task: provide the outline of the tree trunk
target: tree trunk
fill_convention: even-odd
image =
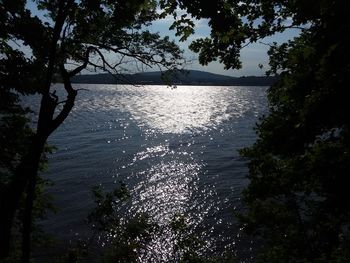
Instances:
[[[72,88],[67,71],[65,70],[63,64],[61,67],[62,74],[64,81],[64,86],[68,94],[66,103],[60,113],[54,119],[54,114],[57,103],[57,98],[53,98],[49,95],[43,95],[40,109],[37,132],[33,139],[32,144],[28,152],[23,158],[14,175],[11,184],[1,200],[0,209],[2,215],[0,218],[0,259],[5,258],[9,255],[11,233],[16,211],[18,208],[20,200],[27,186],[31,188],[30,192],[35,190],[36,180],[40,159],[43,152],[46,141],[50,134],[59,127],[68,116],[74,105],[76,94],[77,96],[77,91]],[[25,225],[23,245],[23,253],[25,254],[30,255],[30,225]],[[28,213],[26,217],[28,221],[32,220],[27,218],[31,215],[31,208],[32,204],[28,203]],[[34,195],[30,194],[27,198],[28,198],[27,202],[33,202]]]
[[[50,89],[56,63],[57,44],[67,15],[66,11],[73,0],[59,0],[58,11],[53,31],[51,47],[50,49],[47,70],[47,74],[44,87],[42,91],[42,97],[38,121],[37,132],[27,153],[23,157],[13,177],[13,179],[5,194],[4,192],[0,201],[0,210],[1,214],[0,221],[0,259],[6,258],[9,254],[10,249],[11,233],[15,216],[21,199],[26,188],[29,185],[35,189],[36,180],[40,159],[43,152],[46,141],[49,136],[65,119],[68,115],[74,104],[76,91],[71,88],[69,77],[65,81],[65,89],[68,82],[68,99],[62,111],[58,116],[59,118],[54,119],[54,114],[57,103],[57,98],[52,98],[50,94]],[[27,237],[23,243],[25,252],[30,258],[30,227],[26,226]],[[31,216],[31,204],[29,203],[27,216]],[[32,202],[35,200],[28,200],[28,202]],[[66,71],[64,73],[68,75]]]
[[[2,214],[0,218],[0,258],[4,258],[8,256],[10,247],[10,242],[11,232],[17,208],[30,179],[36,178],[40,159],[45,144],[46,138],[38,138],[37,134],[33,139],[32,144],[27,154],[23,157],[22,161],[19,165],[13,177],[13,179],[6,193],[4,193],[1,202],[0,210]]]
[[[37,181],[37,175],[33,178],[31,178],[27,187],[27,193],[25,202],[24,215],[23,222],[22,243],[22,263],[29,263],[30,261],[31,247],[31,236],[33,219],[32,218],[33,204],[36,197],[35,194],[36,185]]]

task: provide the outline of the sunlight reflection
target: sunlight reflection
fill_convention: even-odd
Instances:
[[[175,151],[170,149],[168,144],[148,147],[143,151],[138,152],[133,159],[133,164],[137,165],[141,162],[151,162],[156,164],[152,166],[146,171],[141,171],[132,175],[133,179],[138,178],[139,182],[133,189],[132,202],[130,210],[131,214],[147,212],[162,227],[162,231],[155,236],[149,245],[147,250],[143,253],[141,262],[150,262],[154,260],[161,262],[167,262],[172,256],[174,248],[174,234],[170,228],[169,223],[175,214],[187,215],[190,222],[194,221],[188,213],[190,207],[194,205],[192,195],[198,191],[197,181],[202,165],[194,160],[192,156],[186,150],[182,151],[181,150]],[[156,159],[160,160],[157,162],[153,161]]]
[[[109,152],[103,156],[113,157],[113,168],[108,168],[108,174],[113,182],[124,181],[130,188],[132,197],[129,203],[119,209],[127,216],[145,212],[162,227],[162,232],[151,241],[139,262],[168,262],[174,248],[173,238],[174,234],[169,227],[169,222],[175,214],[184,214],[188,220],[192,230],[203,236],[207,247],[214,247],[218,240],[235,245],[239,238],[227,231],[232,225],[231,205],[235,205],[235,198],[240,194],[236,189],[241,189],[245,170],[242,160],[235,156],[235,150],[253,137],[248,132],[263,106],[259,99],[264,93],[256,93],[257,89],[245,87],[185,86],[178,86],[176,90],[162,86],[128,86],[102,85],[97,88],[91,87],[96,93],[96,97],[89,96],[80,102],[73,113],[78,120],[90,130],[96,140],[104,142]],[[93,123],[86,125],[86,116],[79,112],[83,109],[95,113]],[[232,140],[234,133],[243,135]],[[101,148],[94,148],[94,154],[100,152]]]
[[[235,90],[229,87],[218,90],[211,88],[211,89],[201,86],[180,86],[176,89],[170,89],[163,86],[147,86],[132,90],[129,97],[124,97],[121,103],[125,110],[131,113],[134,119],[142,126],[146,125],[149,129],[154,129],[158,132],[167,133],[188,133],[199,130],[206,130],[217,126],[224,121],[234,117],[240,117],[246,108],[246,101],[240,101],[239,96],[235,97],[234,94]],[[228,110],[232,103],[236,107],[235,111]],[[232,98],[237,100],[232,102],[226,99],[228,94]],[[236,116],[232,116],[233,111]],[[129,89],[126,86],[122,88]]]

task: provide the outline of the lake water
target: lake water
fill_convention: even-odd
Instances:
[[[235,249],[241,242],[241,232],[235,223],[234,211],[241,208],[240,198],[242,189],[247,183],[247,172],[246,161],[239,156],[237,150],[252,144],[256,137],[253,128],[259,117],[266,112],[266,87],[179,86],[175,89],[158,86],[75,85],[84,89],[79,92],[75,108],[63,125],[50,137],[49,142],[57,147],[57,151],[49,157],[49,171],[44,175],[54,181],[54,186],[49,188],[49,192],[53,195],[60,212],[44,222],[45,229],[65,240],[73,240],[86,233],[85,219],[93,207],[91,188],[100,184],[105,190],[112,190],[121,180],[128,186],[132,197],[123,209],[125,217],[140,212],[146,212],[161,225],[166,225],[175,213],[180,213],[185,215],[191,228],[207,242],[208,250],[219,251],[226,249]],[[172,249],[171,243],[167,242],[169,233],[165,232],[158,240],[154,240],[141,261],[160,262],[168,262]]]

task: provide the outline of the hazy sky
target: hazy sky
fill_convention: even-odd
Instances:
[[[185,50],[185,54],[188,59],[195,59],[191,64],[187,66],[187,69],[193,69],[206,71],[221,74],[233,76],[264,75],[266,70],[268,69],[268,59],[267,52],[269,47],[265,44],[257,43],[252,44],[246,47],[241,51],[242,69],[238,70],[225,70],[221,64],[217,62],[210,63],[208,66],[203,66],[199,65],[196,54],[188,50],[188,46],[192,40],[202,37],[208,36],[210,31],[207,21],[203,19],[195,22],[196,27],[195,30],[195,34],[190,37],[186,42],[178,42],[182,49]],[[154,22],[151,28],[152,31],[161,33],[161,35],[167,35],[176,40],[175,32],[168,29],[173,19],[169,15],[167,18]],[[295,29],[291,29],[282,34],[280,33],[272,37],[265,38],[260,42],[267,43],[277,42],[281,43],[296,36],[300,33],[300,30]],[[257,65],[262,64],[265,68],[261,69]]]

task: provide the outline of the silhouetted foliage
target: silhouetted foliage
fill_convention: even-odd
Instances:
[[[10,80],[13,68],[5,66],[13,56],[16,63],[26,63],[23,61],[17,61],[20,52],[8,50],[2,45],[1,53],[5,56],[1,58],[0,93],[0,187],[0,200],[4,200],[8,202],[6,192],[11,182],[13,176],[22,158],[26,155],[34,133],[28,124],[29,120],[27,114],[31,112],[29,108],[24,108],[20,105],[19,98],[20,94],[29,94],[34,91],[28,90],[24,90],[19,85],[17,90],[13,90],[6,86],[6,82],[13,83]],[[25,211],[25,203],[26,195],[23,195],[19,202],[18,210],[15,216],[13,226],[13,234],[14,238],[11,241],[11,253],[6,262],[19,262],[21,258],[21,236],[23,233],[23,218]],[[45,218],[48,210],[55,210],[52,205],[50,196],[43,193],[45,187],[49,182],[38,177],[38,182],[35,189],[35,194],[37,197],[33,205],[33,210],[34,218],[39,219]],[[36,246],[48,242],[48,236],[46,236],[38,225],[32,222],[33,236],[34,242]],[[46,161],[45,154],[51,151],[51,147],[46,147],[40,160],[39,167],[39,171],[44,171],[46,167]],[[27,66],[23,64],[18,65],[14,64],[11,66],[21,67],[23,68]],[[4,211],[1,211],[1,217]]]
[[[350,139],[348,91],[350,54],[347,37],[350,32],[348,16],[350,9],[350,1],[311,1],[307,0],[287,1],[227,1],[223,0],[207,1],[161,0],[167,12],[176,15],[178,8],[184,9],[195,18],[207,18],[211,27],[210,37],[194,41],[190,47],[199,54],[200,62],[204,64],[217,59],[228,68],[240,68],[239,52],[247,44],[290,28],[300,29],[300,36],[280,45],[272,42],[269,53],[270,57],[270,70],[268,74],[280,74],[280,80],[268,90],[270,114],[260,121],[257,127],[258,139],[254,146],[242,151],[243,156],[249,157],[250,183],[244,193],[248,211],[241,218],[247,231],[264,239],[256,262],[348,262],[350,258],[350,216],[348,180],[350,173]],[[188,15],[182,15],[173,25],[185,39],[192,33],[193,25],[187,21]]]
[[[0,63],[1,126],[6,128],[0,142],[5,144],[1,170],[5,175],[1,177],[0,222],[0,259],[9,256],[11,233],[21,200],[25,197],[23,218],[22,262],[30,261],[33,204],[38,178],[37,174],[47,138],[61,125],[73,108],[78,91],[71,86],[70,78],[87,68],[117,73],[124,63],[133,62],[136,66],[157,66],[162,69],[177,69],[182,53],[174,42],[167,37],[161,38],[159,34],[148,31],[146,26],[159,17],[156,11],[157,1],[134,0],[124,1],[95,0],[91,1],[57,0],[43,0],[33,1],[17,0],[2,0],[0,7]],[[42,96],[36,129],[32,132],[28,128],[23,109],[18,106],[18,93],[24,95],[36,93]],[[57,78],[62,80],[66,98],[60,98],[52,88],[52,84]],[[5,135],[10,125],[14,130],[10,136]],[[107,54],[114,54],[112,59]]]
[[[175,214],[172,218],[170,225],[171,229],[174,233],[174,262],[187,263],[217,263],[221,262],[230,263],[234,263],[238,262],[236,256],[233,255],[232,252],[227,251],[223,251],[220,255],[214,255],[206,250],[208,249],[204,240],[195,233],[194,229],[191,228],[185,215],[179,214]]]
[[[158,226],[145,214],[137,214],[127,218],[122,218],[122,215],[118,211],[118,206],[129,197],[129,193],[125,185],[122,184],[111,192],[107,193],[103,192],[101,187],[95,187],[93,191],[96,207],[89,215],[89,224],[93,226],[94,235],[100,238],[107,248],[101,257],[103,262],[137,262],[141,250],[145,250],[149,241],[150,241]]]
[[[102,262],[137,262],[148,261],[146,262],[160,261],[157,257],[152,258],[142,257],[146,254],[150,254],[150,249],[152,249],[152,241],[166,232],[169,240],[163,240],[172,248],[166,256],[168,262],[195,263],[202,263],[237,262],[235,257],[229,253],[225,253],[219,256],[215,256],[208,253],[204,240],[200,238],[188,224],[185,215],[175,214],[169,223],[160,225],[150,218],[147,213],[139,213],[132,215],[126,215],[120,212],[119,208],[123,203],[127,202],[130,195],[124,183],[110,192],[104,192],[101,187],[94,187],[93,192],[96,207],[89,215],[88,220],[94,231],[93,235],[85,244],[98,240],[105,245],[99,257]],[[85,250],[89,250],[85,245],[74,250],[77,258]]]

